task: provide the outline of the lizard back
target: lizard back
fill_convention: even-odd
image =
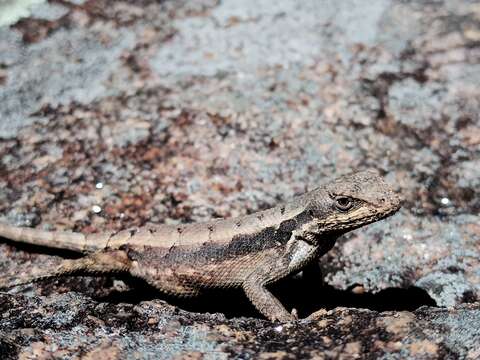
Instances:
[[[285,238],[290,220],[301,217],[308,193],[294,198],[287,203],[248,215],[229,219],[215,219],[211,221],[187,224],[170,225],[162,224],[149,224],[142,227],[125,229],[117,232],[107,232],[87,234],[64,231],[47,231],[35,228],[19,227],[4,223],[0,223],[0,236],[15,241],[53,248],[64,249],[85,253],[91,253],[108,247],[115,249],[126,245],[168,249],[198,249],[199,245],[214,247],[223,247],[230,244],[230,248],[243,246],[267,248],[274,245]]]

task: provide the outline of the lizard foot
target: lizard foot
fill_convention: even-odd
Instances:
[[[291,312],[292,317],[296,320],[298,320],[298,312],[296,308],[293,308]]]

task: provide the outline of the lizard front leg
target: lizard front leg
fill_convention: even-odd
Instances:
[[[296,317],[287,311],[281,303],[266,287],[264,283],[258,281],[257,277],[253,276],[243,284],[243,288],[248,298],[260,313],[272,321],[288,322],[296,319]]]
[[[319,249],[316,244],[310,244],[304,241],[292,237],[283,249],[275,253],[265,253],[257,263],[255,269],[246,278],[243,283],[243,288],[248,298],[259,311],[265,316],[272,321],[279,321],[283,322],[295,320],[296,316],[288,312],[278,299],[266,288],[266,285],[277,281],[292,273],[295,273],[309,265],[316,258]]]

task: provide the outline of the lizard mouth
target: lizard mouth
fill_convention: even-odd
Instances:
[[[339,236],[350,231],[389,217],[395,214],[401,207],[399,202],[399,205],[386,209],[381,209],[364,214],[356,218],[347,216],[343,219],[335,218],[337,219],[326,222],[320,222],[309,228],[305,233],[304,237],[309,239],[316,238],[327,235]]]
[[[385,219],[392,216],[401,208],[400,203],[399,205],[386,210],[380,210],[375,212],[370,215],[363,218],[361,218],[354,222],[354,228],[356,228],[373,223],[374,222]]]

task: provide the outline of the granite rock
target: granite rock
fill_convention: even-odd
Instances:
[[[241,215],[272,206],[340,174],[376,167],[404,198],[404,207],[397,216],[346,235],[321,261],[325,277],[308,281],[300,276],[277,285],[273,290],[288,307],[296,307],[302,317],[316,311],[313,320],[281,325],[262,320],[240,292],[209,294],[194,303],[165,298],[144,284],[134,284],[128,279],[77,277],[39,283],[0,294],[0,353],[3,358],[80,358],[308,358],[480,358],[479,338],[480,258],[479,192],[480,124],[480,6],[474,1],[329,1],[148,1],[52,1],[31,7],[31,14],[0,30],[0,220],[24,226],[91,232],[138,226],[148,222],[175,223]],[[0,272],[13,273],[51,264],[70,254],[0,242]]]

